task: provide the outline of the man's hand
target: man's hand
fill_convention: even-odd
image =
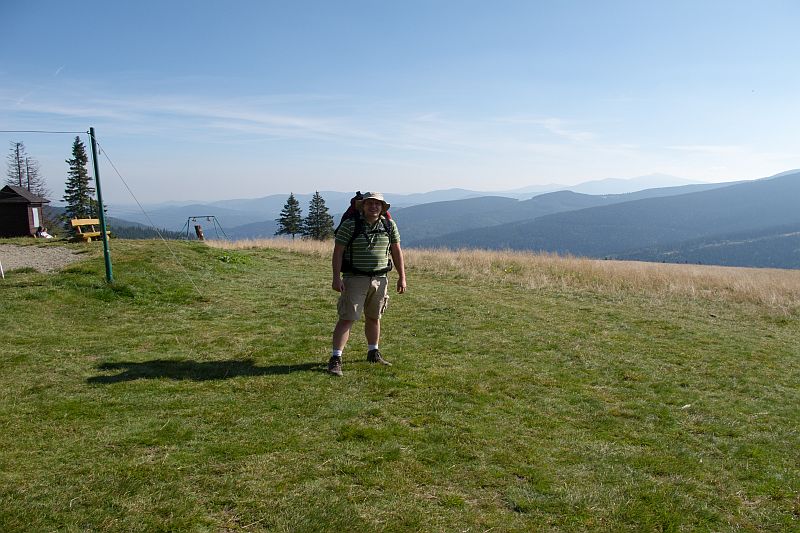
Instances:
[[[398,275],[397,288],[397,292],[402,295],[406,290],[406,280],[404,262],[402,250],[399,242],[390,244],[390,252]]]
[[[333,279],[332,284],[332,289],[337,292],[344,292],[345,288],[345,285],[342,278],[338,277],[337,277]]]
[[[335,242],[332,257],[332,288],[334,291],[342,293],[345,289],[345,285],[341,276],[341,272],[343,259],[343,255],[345,248],[344,244],[336,243]]]

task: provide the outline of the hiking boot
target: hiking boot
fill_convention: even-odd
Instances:
[[[378,363],[384,365],[391,366],[392,364],[384,359],[378,349],[370,350],[369,349],[367,357],[368,362],[373,363]]]
[[[343,376],[342,367],[342,358],[340,357],[332,356],[329,360],[327,368],[327,372],[340,377]]]

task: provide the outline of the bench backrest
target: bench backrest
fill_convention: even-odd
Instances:
[[[100,223],[99,219],[95,218],[91,218],[89,219],[71,219],[71,225],[74,227],[88,225],[99,225]]]
[[[84,233],[83,228],[85,226],[89,226],[89,233],[98,233],[94,226],[100,224],[99,219],[94,218],[92,219],[71,219],[71,224],[74,229],[75,227],[79,235]]]

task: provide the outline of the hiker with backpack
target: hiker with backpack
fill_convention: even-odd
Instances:
[[[348,340],[353,323],[363,315],[365,320],[365,334],[368,345],[367,361],[374,363],[392,365],[383,358],[379,348],[380,332],[380,321],[388,303],[388,273],[394,266],[398,273],[396,288],[401,295],[406,289],[406,280],[399,232],[388,212],[390,206],[379,192],[368,192],[363,195],[359,192],[351,201],[351,208],[344,214],[335,234],[335,241],[332,259],[332,289],[340,293],[337,308],[339,319],[334,329],[332,354],[328,364],[328,372],[342,377],[342,353]]]

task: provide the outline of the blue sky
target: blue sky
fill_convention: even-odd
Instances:
[[[589,180],[663,173],[705,182],[758,178],[799,167],[800,59],[800,2],[792,1],[426,1],[231,1],[0,2],[0,130],[86,131],[92,125],[104,150],[140,201],[238,198],[320,190],[380,190],[403,193],[458,187],[482,190],[501,190],[548,183],[573,184]],[[0,133],[5,151],[10,141],[21,141],[39,161],[50,186],[61,197],[72,138],[68,135]],[[115,172],[101,155],[102,187],[108,203],[132,201]]]

